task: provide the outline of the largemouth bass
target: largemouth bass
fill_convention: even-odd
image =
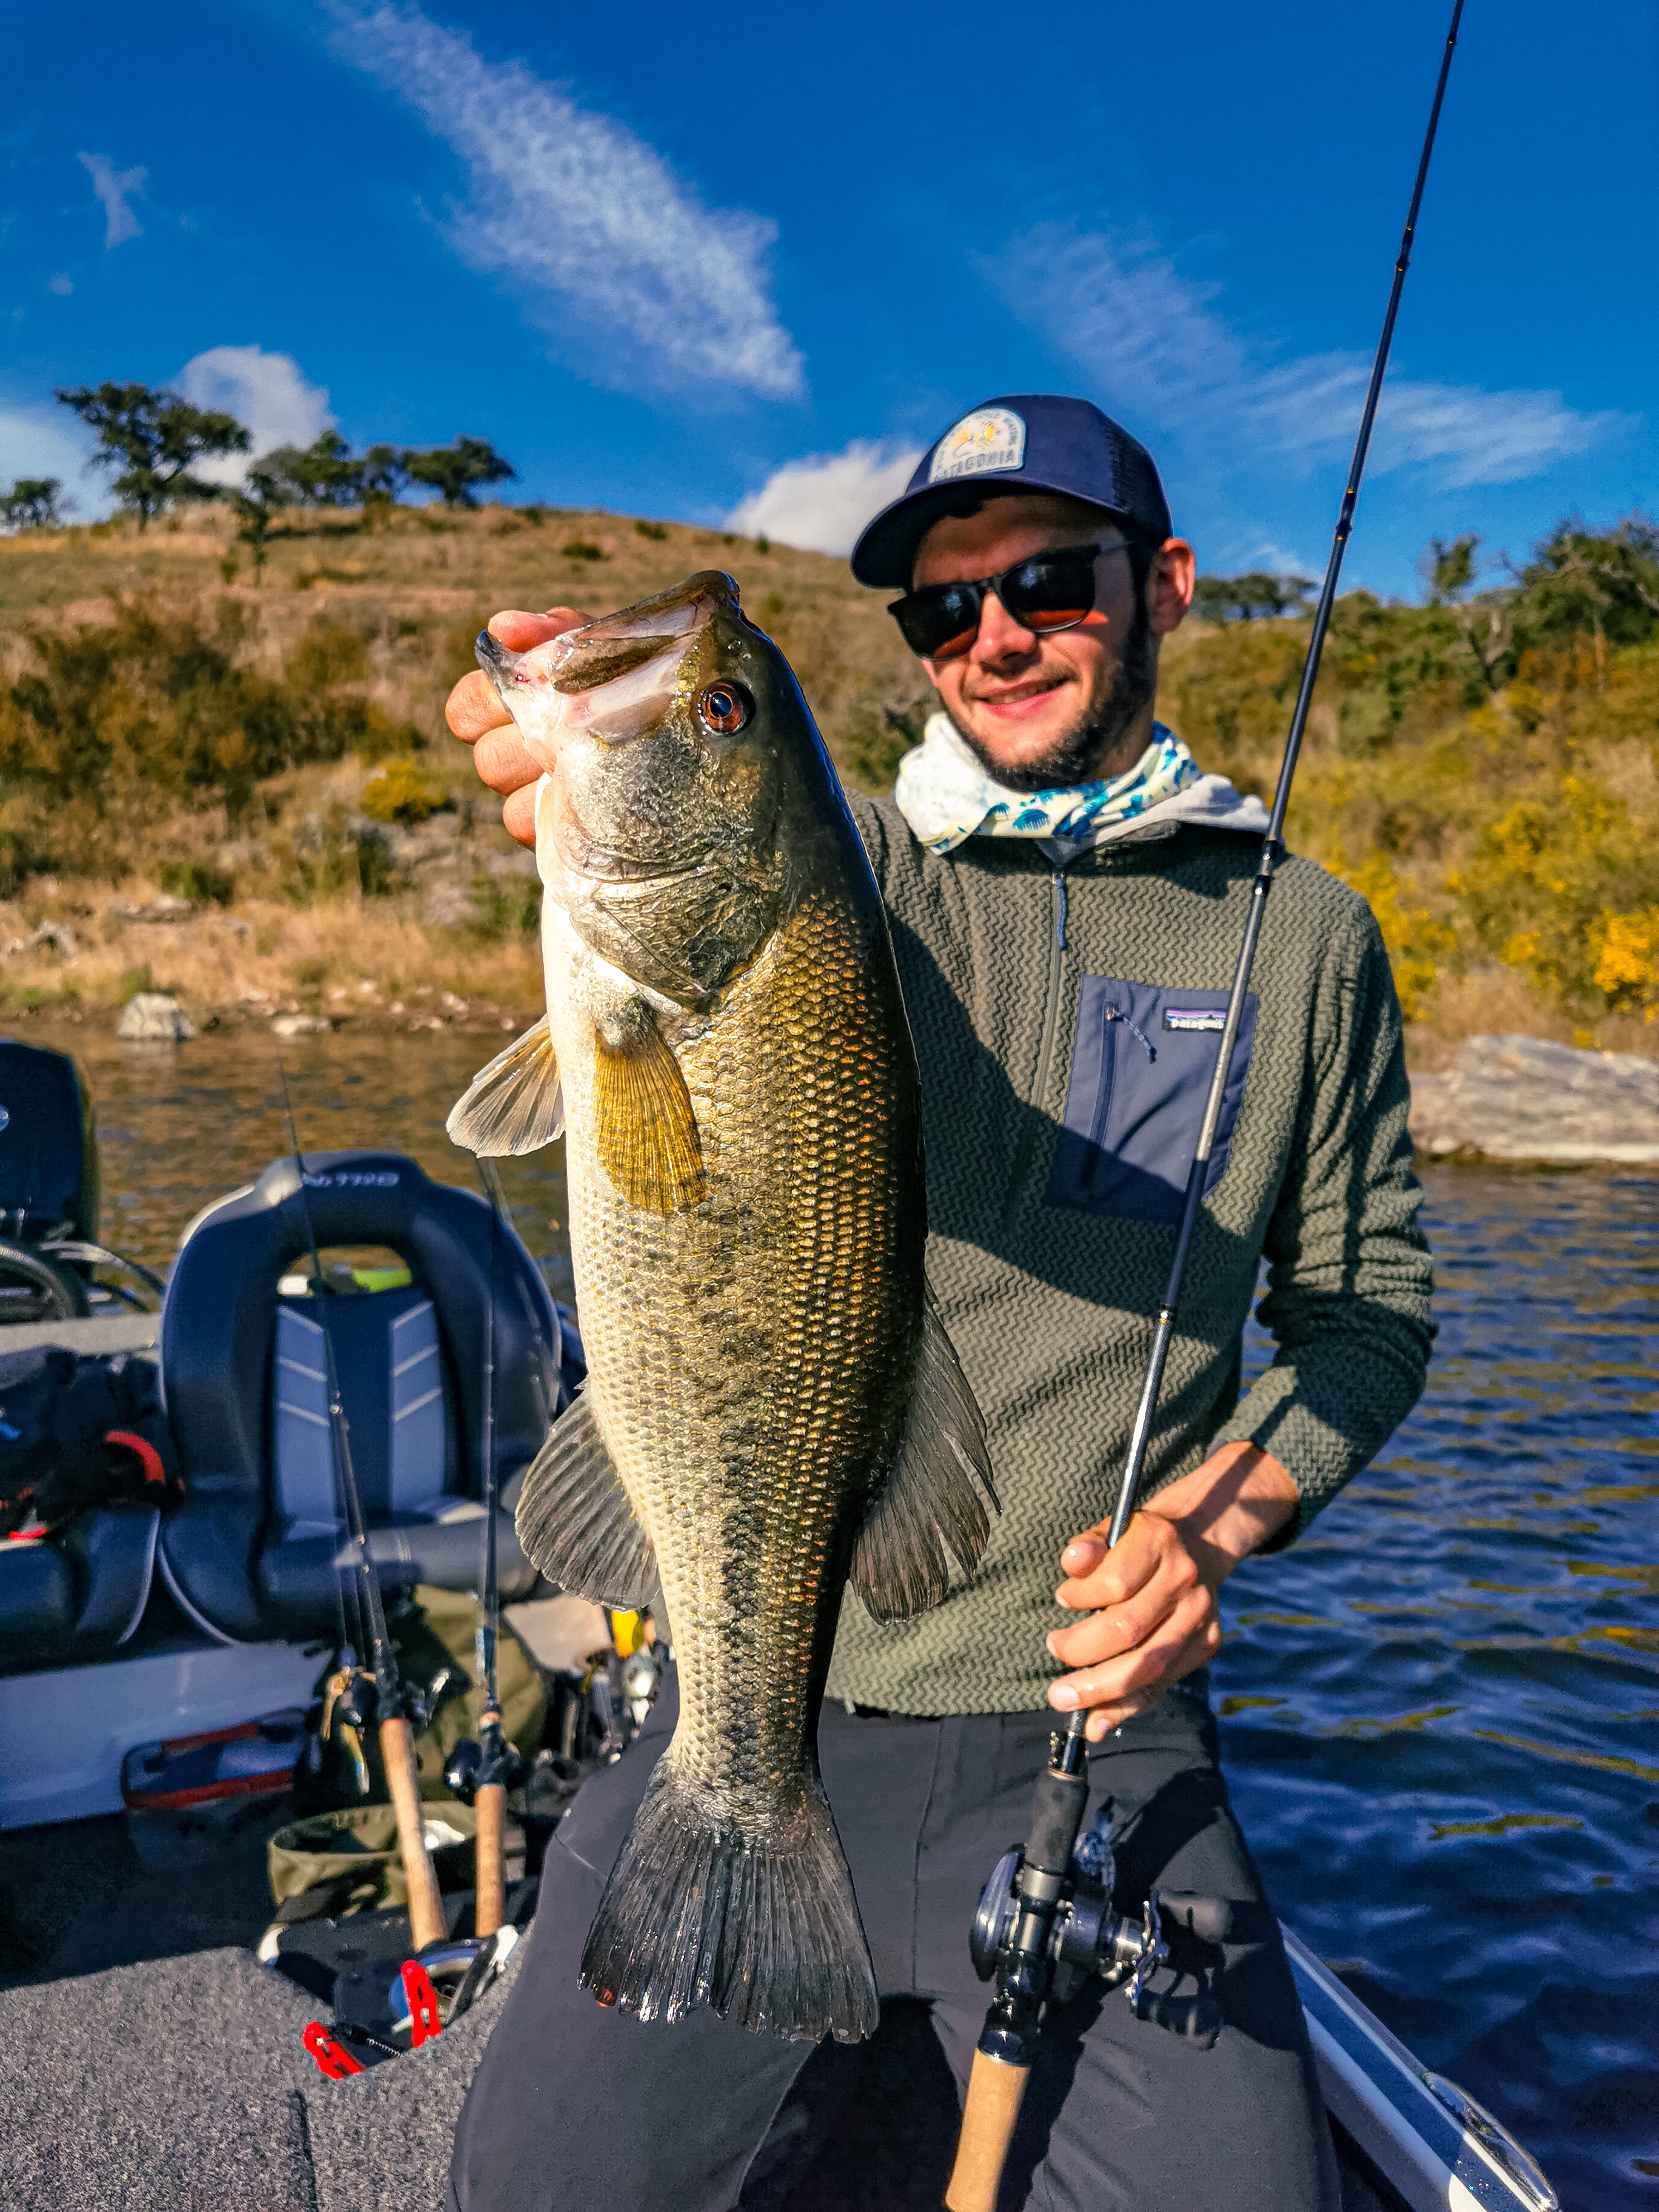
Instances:
[[[783,655],[743,614],[731,579],[711,572],[518,657],[483,635],[477,653],[545,772],[536,801],[548,1016],[483,1071],[449,1119],[455,1140],[483,1153],[527,1152],[564,1129],[572,1255],[589,1379],[526,1474],[516,1519],[525,1552],[562,1587],[614,1605],[666,1601],[679,1674],[680,1718],[604,1892],[580,1974],[602,2002],[673,2021],[701,2002],[758,2030],[854,2041],[875,2027],[878,1993],[846,1863],[817,1772],[817,1717],[846,1581],[878,1618],[901,1618],[938,1601],[947,1588],[946,1548],[970,1572],[988,1538],[983,1424],[924,1287],[925,1209],[915,1061],[878,890],[821,739]]]

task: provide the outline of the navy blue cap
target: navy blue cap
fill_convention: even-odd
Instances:
[[[1172,533],[1170,513],[1156,466],[1145,447],[1093,404],[1082,399],[1048,394],[1013,394],[987,400],[952,424],[922,458],[904,494],[869,522],[852,552],[854,577],[866,585],[910,587],[915,551],[922,536],[943,514],[970,513],[984,498],[1022,493],[1060,493],[1109,510],[1132,532],[1161,544]]]

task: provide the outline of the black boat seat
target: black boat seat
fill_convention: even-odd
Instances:
[[[138,1626],[150,1589],[161,1516],[155,1509],[131,1508],[84,1513],[50,1536],[9,1540],[0,1547],[0,1665],[9,1670],[37,1665],[93,1660],[116,1651]]]
[[[527,1593],[536,1576],[516,1544],[510,1510],[520,1477],[568,1396],[562,1376],[562,1324],[536,1265],[515,1234],[496,1232],[488,1204],[466,1190],[433,1182],[411,1158],[386,1152],[307,1154],[304,1209],[292,1158],[274,1162],[254,1185],[210,1206],[187,1229],[169,1285],[161,1325],[162,1389],[186,1477],[186,1500],[161,1531],[160,1569],[176,1601],[204,1628],[234,1641],[330,1632],[356,1557],[345,1528],[329,1409],[326,1352],[331,1352],[370,1549],[383,1584],[477,1589],[480,1576],[487,1316],[493,1298],[495,1462],[502,1501],[496,1534],[503,1595]],[[313,1233],[319,1247],[389,1247],[409,1267],[409,1283],[349,1295],[292,1293],[282,1283],[284,1270],[307,1259]]]

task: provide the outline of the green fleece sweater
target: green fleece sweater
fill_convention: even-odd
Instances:
[[[980,1568],[925,1617],[878,1626],[848,1592],[832,1663],[829,1693],[893,1711],[932,1715],[1038,1709],[1057,1668],[1044,1634],[1071,1618],[1052,1602],[1064,1541],[1111,1513],[1259,852],[1259,837],[1210,827],[1152,823],[1057,866],[1030,841],[973,837],[945,856],[923,849],[891,801],[851,800],[885,897],[921,1073],[933,1289],[985,1418],[1001,1508]],[[1383,1444],[1421,1392],[1431,1336],[1430,1263],[1416,1219],[1401,1018],[1380,934],[1364,902],[1310,861],[1291,857],[1274,878],[1212,1180],[1194,1235],[1143,1495],[1192,1469],[1218,1442],[1251,1439],[1285,1466],[1302,1495],[1295,1534]],[[1240,1401],[1240,1341],[1264,1253],[1270,1270],[1261,1315],[1278,1344],[1274,1363]]]

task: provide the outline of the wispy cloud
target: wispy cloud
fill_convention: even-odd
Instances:
[[[1214,306],[1221,288],[1189,279],[1155,248],[1109,235],[1041,228],[1021,239],[991,274],[1009,306],[1089,370],[1102,404],[1115,403],[1152,430],[1180,436],[1229,458],[1310,465],[1347,451],[1354,436],[1370,364],[1369,356],[1336,351],[1284,360],[1237,332]],[[1375,474],[1420,467],[1444,488],[1518,482],[1589,448],[1620,424],[1619,416],[1577,413],[1557,391],[1493,390],[1389,375],[1381,403],[1370,470]]]
[[[764,535],[796,548],[845,556],[870,517],[902,493],[921,456],[921,449],[857,439],[839,453],[810,457],[780,466],[757,491],[745,498],[729,516],[726,526],[749,535]]]
[[[118,172],[107,155],[81,152],[76,157],[88,172],[95,195],[104,206],[106,223],[105,242],[106,251],[143,234],[143,228],[129,203],[133,197],[143,198],[149,172],[142,166]]]
[[[200,462],[192,472],[206,481],[228,484],[241,483],[250,462],[278,445],[308,445],[331,422],[328,391],[309,384],[292,356],[253,347],[225,345],[210,349],[191,358],[175,380],[178,392],[197,406],[230,413],[251,432],[250,453]]]
[[[776,226],[750,212],[705,209],[661,155],[615,120],[585,110],[517,63],[486,64],[465,33],[435,25],[413,6],[354,7],[349,0],[327,0],[337,52],[404,99],[469,167],[471,200],[450,214],[447,235],[469,266],[504,276],[522,289],[534,320],[567,328],[572,304],[588,319],[623,334],[647,356],[657,374],[730,385],[771,398],[792,398],[802,389],[801,362],[770,301],[764,261]]]

